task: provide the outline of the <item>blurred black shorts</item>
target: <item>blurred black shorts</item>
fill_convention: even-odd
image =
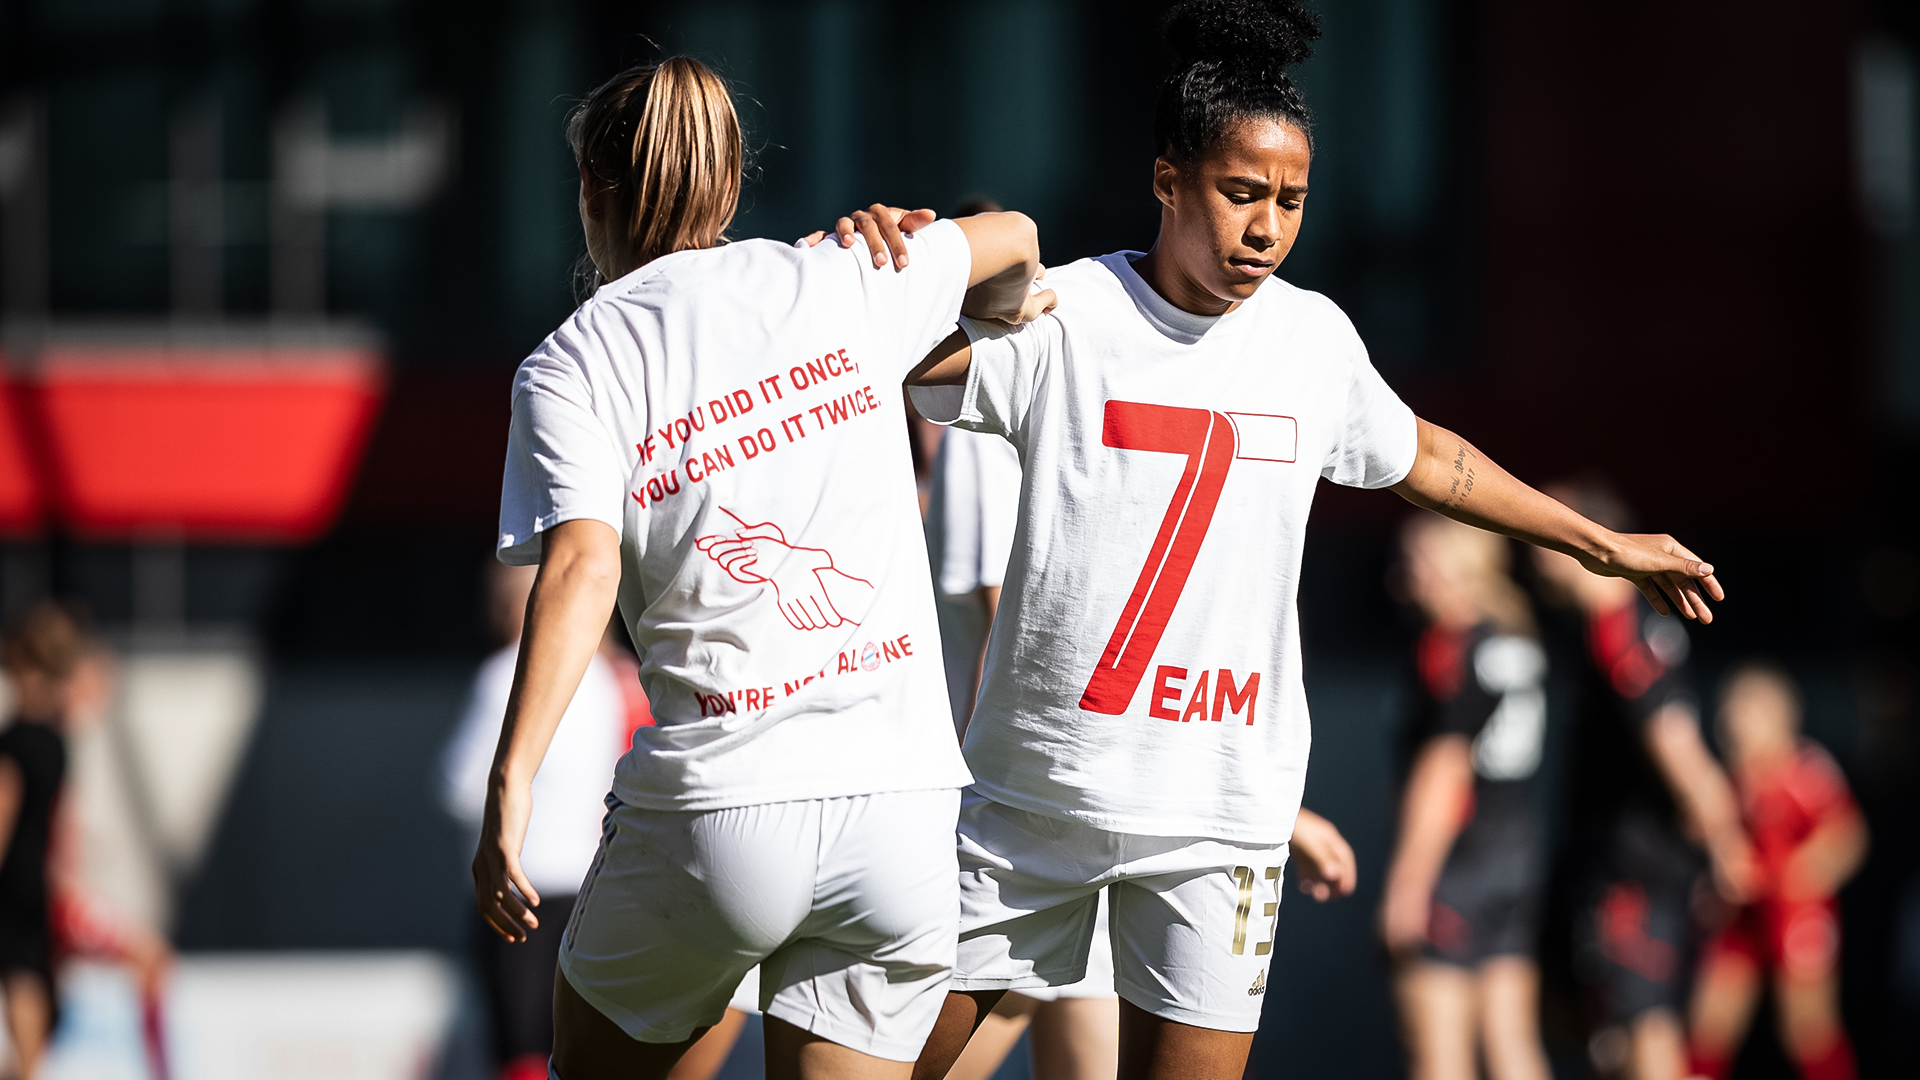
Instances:
[[[1435,886],[1423,955],[1429,960],[1472,968],[1496,956],[1533,956],[1538,931],[1540,850],[1531,823],[1475,822],[1459,837]]]
[[[50,929],[41,921],[0,917],[0,976],[21,971],[29,971],[40,975],[50,988],[52,984],[52,954]]]
[[[1596,999],[1607,1022],[1627,1023],[1648,1010],[1664,1007],[1684,1017],[1688,987],[1689,904],[1685,888],[1662,887],[1631,879],[1606,881],[1590,891],[1588,905],[1579,914],[1575,930],[1574,976]]]

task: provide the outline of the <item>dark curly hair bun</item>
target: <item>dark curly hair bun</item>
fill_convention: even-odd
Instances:
[[[1311,115],[1307,103],[1286,69],[1309,58],[1319,33],[1319,16],[1294,0],[1186,0],[1170,9],[1163,23],[1163,35],[1176,58],[1166,80],[1156,112],[1156,136],[1159,152],[1178,163],[1191,163],[1213,146],[1235,122],[1260,118],[1285,121],[1312,139]]]
[[[1257,0],[1188,0],[1171,8],[1164,20],[1163,37],[1181,61],[1252,59],[1277,63],[1283,67],[1301,62],[1311,57],[1311,44],[1320,36],[1319,16],[1298,3]]]

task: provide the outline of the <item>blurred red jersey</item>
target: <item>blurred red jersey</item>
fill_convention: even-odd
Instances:
[[[1793,854],[1826,819],[1855,811],[1855,804],[1843,774],[1828,754],[1814,743],[1802,741],[1791,758],[1771,768],[1739,776],[1736,780],[1760,873],[1756,902],[1746,906],[1708,943],[1707,958],[1732,953],[1762,968],[1782,970],[1799,979],[1830,978],[1838,961],[1841,938],[1838,905],[1832,895],[1791,900],[1780,897],[1782,881]]]
[[[1823,821],[1835,815],[1855,812],[1855,803],[1843,774],[1828,753],[1812,742],[1802,740],[1792,758],[1764,771],[1741,776],[1737,780],[1746,825],[1752,838],[1761,875],[1759,894],[1765,898],[1777,895],[1791,855]]]

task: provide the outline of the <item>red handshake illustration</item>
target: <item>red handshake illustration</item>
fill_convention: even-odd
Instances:
[[[857,623],[861,620],[846,616],[845,611],[865,613],[875,591],[871,582],[845,574],[836,568],[832,554],[823,549],[797,546],[787,542],[783,530],[769,521],[750,525],[724,507],[720,509],[741,526],[732,536],[714,535],[697,538],[695,547],[718,563],[729,576],[744,584],[771,584],[780,613],[797,630],[816,630]]]

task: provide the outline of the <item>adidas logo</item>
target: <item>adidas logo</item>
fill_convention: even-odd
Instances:
[[[1266,972],[1264,970],[1257,973],[1252,985],[1247,992],[1249,996],[1256,996],[1263,995],[1267,989]]]

